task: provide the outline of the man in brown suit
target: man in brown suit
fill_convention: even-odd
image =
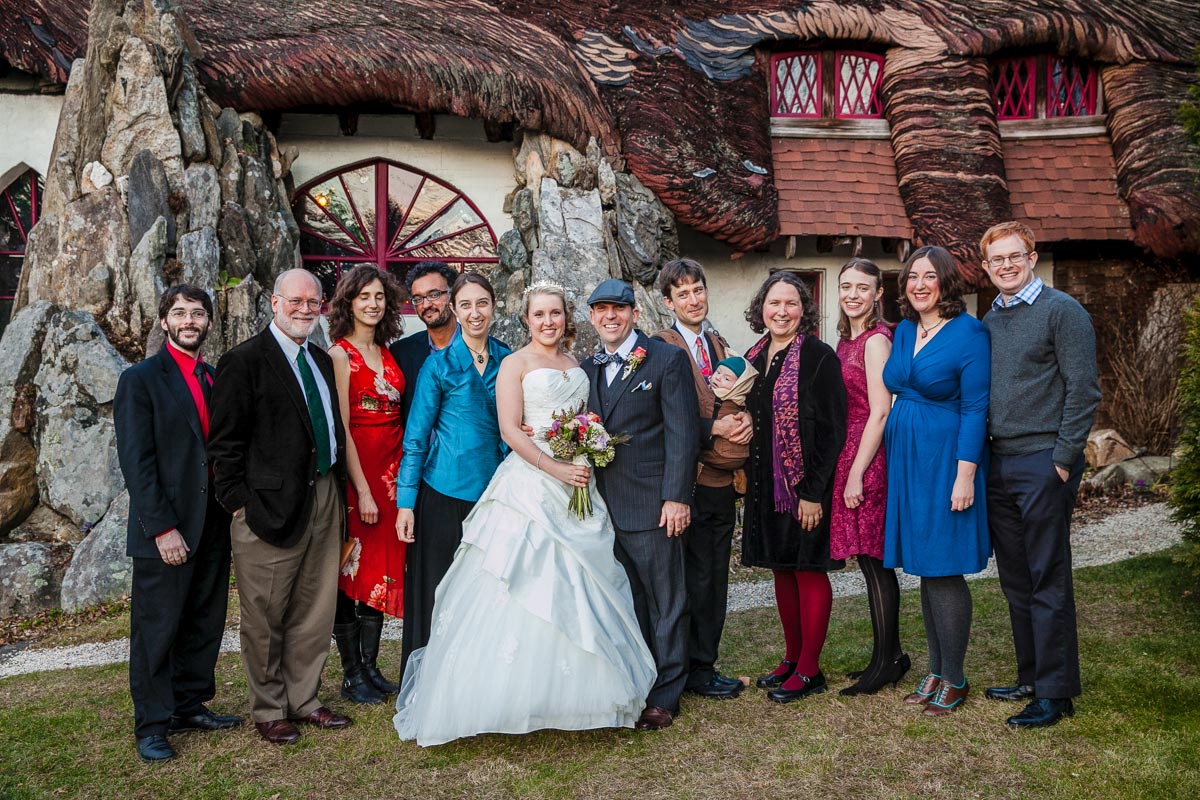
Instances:
[[[683,534],[685,578],[690,615],[689,646],[689,672],[684,691],[709,698],[732,698],[741,694],[743,683],[721,675],[715,668],[726,613],[732,534],[736,519],[734,477],[724,450],[729,444],[746,445],[752,433],[749,415],[744,412],[716,419],[717,399],[708,384],[714,368],[728,353],[728,345],[716,330],[707,325],[708,297],[703,266],[691,259],[678,259],[664,264],[658,283],[665,303],[677,319],[673,326],[653,335],[689,353],[697,394],[701,442],[700,465],[693,495],[691,523]]]

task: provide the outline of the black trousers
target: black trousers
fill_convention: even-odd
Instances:
[[[448,570],[463,536],[462,524],[476,503],[459,499],[439,493],[423,482],[419,490],[414,510],[415,526],[415,541],[408,545],[405,572],[401,678],[404,674],[411,652],[427,645],[431,633],[436,588]]]
[[[231,556],[228,514],[211,500],[200,542],[185,564],[172,567],[158,558],[133,558],[130,634],[130,689],[134,706],[135,736],[166,735],[171,715],[190,715],[215,696],[214,670],[226,621]]]
[[[684,570],[690,619],[688,642],[689,661],[688,688],[706,684],[714,677],[719,645],[726,619],[729,569],[733,531],[736,520],[735,500],[736,494],[732,485],[724,487],[706,487],[697,485],[694,492],[691,524],[683,533]]]
[[[1067,482],[1062,481],[1052,461],[1052,449],[1021,455],[1002,455],[992,450],[987,497],[990,532],[1002,589],[1008,601],[1016,655],[1018,683],[1034,686],[1038,698],[1059,699],[1077,697],[1081,693],[1076,615],[1073,587],[1069,525],[1084,465],[1083,457],[1071,469]]]
[[[644,531],[629,532],[616,528],[614,550],[616,557],[625,568],[630,584],[636,614],[645,640],[655,660],[657,678],[647,698],[647,705],[656,706],[676,714],[687,677],[687,642],[689,626],[682,537],[667,537],[665,527]]]

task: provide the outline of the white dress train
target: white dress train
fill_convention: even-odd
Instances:
[[[393,722],[400,738],[428,746],[482,733],[522,733],[545,728],[576,730],[606,727],[632,727],[658,674],[637,622],[626,573],[613,554],[614,532],[593,477],[590,488],[595,514],[582,521],[566,511],[572,489],[510,452],[464,523],[464,537],[448,572],[436,590],[432,635],[427,646],[413,653],[405,672]],[[535,442],[549,454],[549,446],[540,438],[555,412],[585,405],[590,388],[583,369],[558,370],[543,368],[528,372],[523,380],[524,420],[538,432]]]

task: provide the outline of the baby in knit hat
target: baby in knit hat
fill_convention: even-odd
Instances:
[[[758,374],[756,369],[740,356],[731,356],[718,363],[710,379],[710,385],[714,394],[721,402],[722,407],[717,416],[723,416],[745,410],[746,398]],[[726,404],[737,407],[726,410]]]

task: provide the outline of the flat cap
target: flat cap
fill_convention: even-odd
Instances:
[[[589,297],[587,302],[589,306],[604,302],[632,306],[636,304],[633,290],[629,284],[617,279],[607,279],[599,284]]]

